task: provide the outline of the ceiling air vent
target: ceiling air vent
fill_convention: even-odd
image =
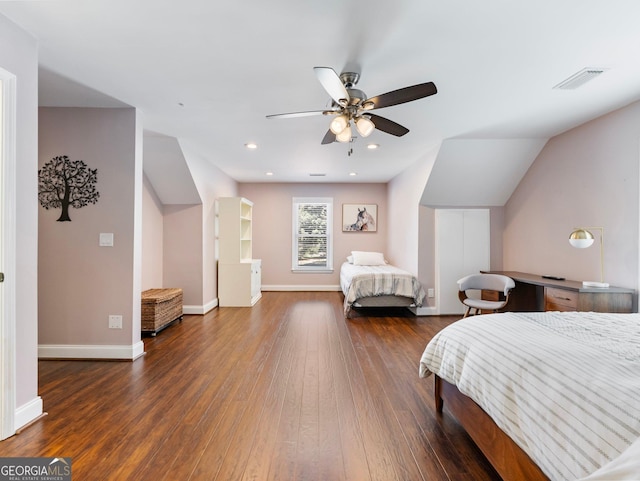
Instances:
[[[595,78],[607,70],[603,68],[585,68],[571,76],[552,88],[557,89],[571,90],[576,89],[581,86]]]
[[[324,173],[310,173],[309,176],[316,177],[323,177],[327,175]]]

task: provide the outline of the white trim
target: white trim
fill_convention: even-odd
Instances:
[[[14,422],[17,430],[32,422],[43,414],[43,402],[41,397],[37,396],[36,398],[16,409],[15,413]]]
[[[5,70],[0,68],[0,80],[2,84],[0,91],[2,98],[0,113],[2,117],[1,147],[0,176],[0,193],[3,197],[0,203],[0,223],[0,268],[5,275],[5,280],[0,291],[0,343],[0,440],[5,439],[15,434],[16,389],[16,292],[15,288],[16,274],[16,165],[16,76]]]
[[[426,306],[419,307],[411,306],[408,308],[417,316],[433,316],[438,315],[438,312],[436,307]]]
[[[339,285],[262,285],[262,291],[342,291]]]
[[[145,354],[144,349],[144,343],[140,341],[132,345],[38,345],[38,357],[41,359],[98,359],[121,360],[134,360]]]
[[[183,314],[190,315],[203,315],[207,313],[216,307],[217,307],[219,302],[217,298],[215,298],[203,306],[201,305],[183,305]]]

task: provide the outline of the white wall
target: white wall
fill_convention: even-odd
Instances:
[[[16,269],[15,287],[16,301],[16,362],[15,366],[16,414],[16,429],[42,413],[42,403],[38,395],[37,380],[37,248],[38,222],[37,177],[38,159],[37,66],[38,60],[36,40],[4,17],[0,15],[0,67],[17,76],[16,175],[15,203]]]

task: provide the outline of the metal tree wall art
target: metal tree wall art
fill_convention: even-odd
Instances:
[[[38,171],[39,183],[39,202],[45,209],[56,208],[61,208],[61,213],[58,222],[71,221],[69,215],[69,207],[80,208],[92,204],[96,204],[100,193],[96,190],[97,176],[97,169],[90,169],[84,161],[80,160],[71,161],[67,155],[55,157],[48,162]]]

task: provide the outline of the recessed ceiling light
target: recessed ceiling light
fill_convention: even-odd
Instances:
[[[246,143],[245,146],[247,149],[251,149],[252,150],[257,149],[257,144],[253,142],[248,142],[250,143]]]
[[[274,174],[275,173],[268,171],[270,172],[266,172],[265,175],[269,176],[273,176]]]
[[[350,172],[349,175],[352,176],[357,176],[357,173],[355,172]]]
[[[375,144],[371,143],[373,144],[368,144],[367,147],[368,149],[373,150],[379,148],[379,144]]]

